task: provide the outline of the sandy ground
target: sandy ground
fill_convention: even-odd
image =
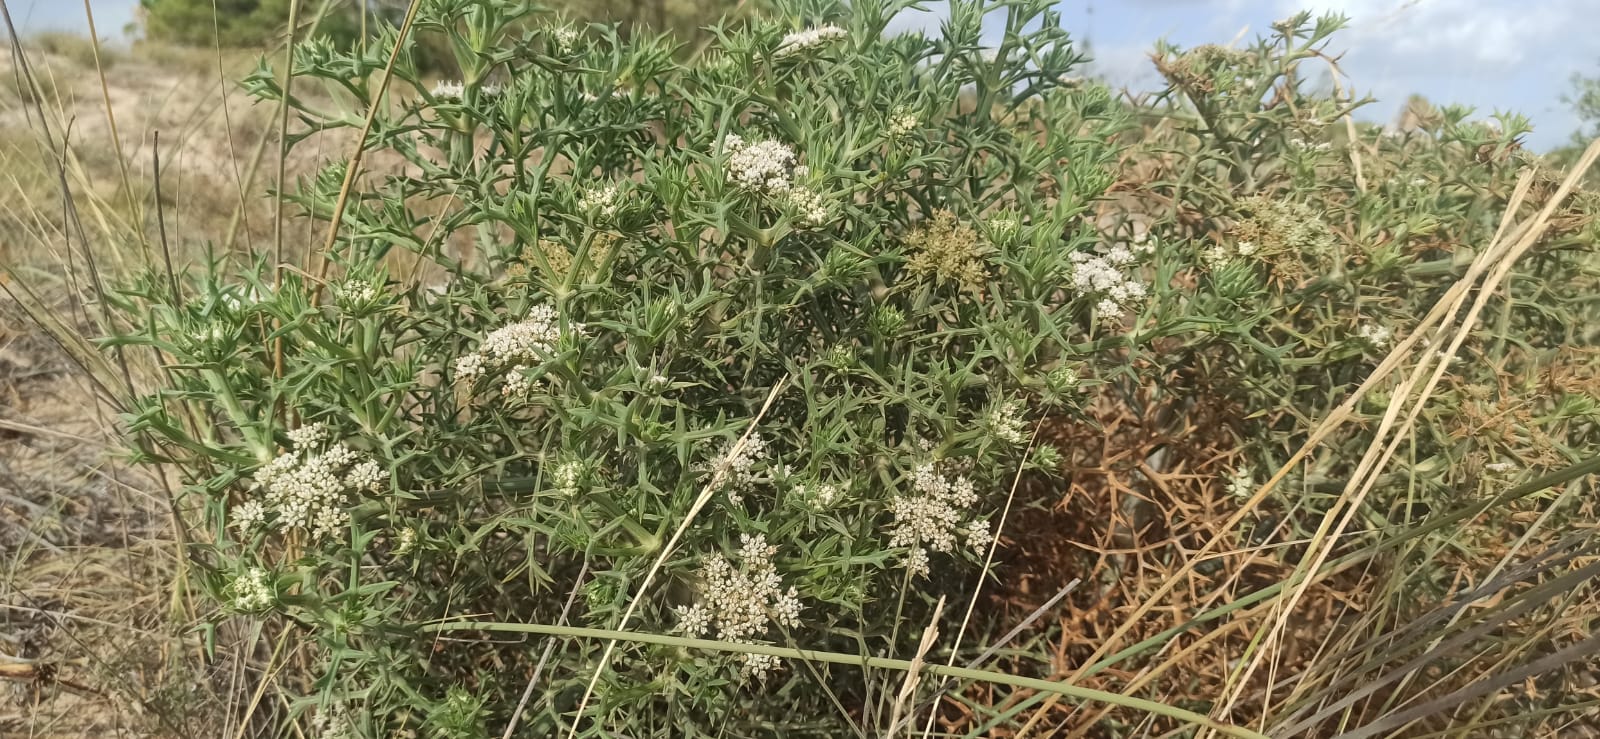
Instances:
[[[178,561],[166,489],[150,472],[125,463],[114,432],[117,411],[95,395],[79,369],[4,291],[0,291],[0,638],[0,737],[105,737],[206,736],[207,688],[199,637],[186,629],[194,621],[187,602],[170,591]],[[159,131],[165,223],[171,234],[214,232],[227,221],[238,198],[238,160],[246,160],[266,128],[268,106],[255,106],[236,86],[219,84],[215,69],[184,59],[123,57],[107,70],[107,88],[136,200],[154,204],[152,155]],[[59,190],[42,163],[38,111],[12,87],[16,63],[8,53],[0,58],[0,151],[0,199],[9,211],[0,245],[0,283],[14,290],[25,284],[41,288],[54,309],[73,325],[87,326],[69,299],[73,285],[64,275]],[[50,80],[44,123],[58,140],[65,131],[75,154],[73,182],[90,235],[104,230],[104,221],[126,216],[115,208],[125,200],[98,75],[65,57],[35,57],[37,74]],[[94,200],[111,206],[97,211]]]

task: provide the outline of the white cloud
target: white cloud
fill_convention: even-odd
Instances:
[[[1283,16],[1301,9],[1339,12],[1351,18],[1349,29],[1337,39],[1351,48],[1353,53],[1370,54],[1412,64],[1422,64],[1435,68],[1470,68],[1476,73],[1494,72],[1521,63],[1533,53],[1572,37],[1575,30],[1588,25],[1583,20],[1592,13],[1592,0],[1539,0],[1512,4],[1501,0],[1282,0],[1277,7]]]

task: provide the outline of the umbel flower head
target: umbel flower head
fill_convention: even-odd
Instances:
[[[911,491],[891,499],[889,509],[894,516],[890,529],[889,547],[907,549],[903,564],[913,576],[926,576],[929,571],[929,550],[944,553],[952,552],[959,537],[976,550],[981,550],[994,541],[987,522],[980,518],[967,518],[970,508],[979,501],[973,482],[965,476],[950,476],[941,471],[936,463],[926,462],[915,468],[911,477]]]
[[[712,478],[712,483],[725,488],[730,502],[736,505],[742,503],[744,494],[749,493],[761,479],[760,468],[765,459],[767,444],[760,434],[753,432],[740,448],[737,441],[726,442],[710,463],[709,468]]]
[[[1074,264],[1072,278],[1073,289],[1081,296],[1095,300],[1095,310],[1104,320],[1117,320],[1147,295],[1147,287],[1132,274],[1136,255],[1127,247],[1118,243],[1101,254],[1074,252],[1070,257]]]
[[[782,40],[776,50],[774,55],[779,58],[788,57],[809,50],[817,48],[831,41],[846,37],[847,33],[844,29],[831,24],[811,28],[801,31],[787,34]]]
[[[676,608],[680,629],[691,637],[713,633],[718,640],[751,643],[765,635],[773,624],[792,629],[799,627],[800,604],[797,590],[792,586],[785,589],[772,559],[778,547],[768,544],[763,534],[742,534],[737,566],[720,555],[713,555],[705,561],[699,574],[702,583],[700,599],[691,605]],[[750,654],[743,658],[743,674],[763,677],[778,664],[775,657]]]
[[[792,147],[770,139],[748,141],[735,134],[729,134],[723,141],[723,148],[728,156],[726,174],[728,182],[742,189],[765,195],[777,195],[787,193],[790,189],[797,159]]]
[[[496,330],[486,336],[476,351],[457,358],[454,365],[457,382],[469,384],[490,371],[502,372],[504,383],[502,394],[507,397],[521,396],[533,388],[523,372],[540,364],[553,353],[563,334],[558,313],[549,305],[540,305],[531,309],[527,318]],[[567,331],[575,335],[581,335],[584,327],[581,323],[570,323]]]
[[[343,530],[349,521],[348,504],[351,497],[360,492],[377,492],[389,477],[381,465],[339,443],[327,444],[332,434],[324,424],[315,423],[287,432],[293,447],[259,468],[254,475],[254,488],[261,496],[235,505],[231,516],[233,525],[245,533],[272,524],[282,533],[294,530],[307,531],[313,540],[321,540]]]
[[[963,287],[976,288],[984,281],[987,271],[987,258],[991,248],[981,238],[975,229],[958,221],[954,213],[941,209],[911,233],[905,242],[911,255],[906,264],[908,270],[918,276],[935,278],[939,282],[955,282]]]
[[[264,569],[257,567],[248,570],[237,577],[228,585],[228,591],[232,598],[231,605],[237,610],[247,612],[263,610],[272,606],[277,596],[268,580],[268,575]]]

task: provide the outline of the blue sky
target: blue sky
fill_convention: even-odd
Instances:
[[[1537,127],[1529,142],[1538,150],[1564,142],[1577,126],[1576,118],[1560,99],[1573,72],[1600,73],[1600,0],[1064,0],[1059,5],[1065,24],[1077,38],[1090,41],[1096,58],[1095,71],[1116,84],[1143,90],[1156,87],[1156,78],[1146,56],[1155,40],[1164,38],[1186,48],[1205,43],[1226,43],[1243,33],[1247,38],[1267,31],[1270,23],[1301,9],[1342,12],[1351,18],[1350,28],[1333,38],[1331,50],[1346,53],[1341,65],[1354,87],[1380,100],[1365,115],[1374,120],[1390,120],[1407,95],[1416,91],[1436,101],[1470,104],[1485,114],[1499,107],[1527,114]],[[9,0],[14,17],[25,30],[85,27],[81,0]],[[132,19],[138,0],[90,0],[101,36],[119,37]],[[896,25],[936,27],[941,2],[929,2],[931,13]]]

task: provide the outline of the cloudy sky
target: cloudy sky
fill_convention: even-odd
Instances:
[[[1350,28],[1333,38],[1331,50],[1346,53],[1342,66],[1356,88],[1380,100],[1366,115],[1375,120],[1389,120],[1407,95],[1416,91],[1435,101],[1473,105],[1485,114],[1497,108],[1519,111],[1533,119],[1536,129],[1529,142],[1538,149],[1565,142],[1578,123],[1561,99],[1574,72],[1600,75],[1600,0],[1063,0],[1058,7],[1074,36],[1092,43],[1096,71],[1115,83],[1142,90],[1155,86],[1155,76],[1146,56],[1154,41],[1163,38],[1186,48],[1205,43],[1221,43],[1266,32],[1271,22],[1301,9],[1342,12],[1351,18]],[[9,0],[14,17],[25,29],[83,28],[83,5],[76,0]],[[138,0],[90,0],[101,35],[117,37],[131,20]],[[900,25],[937,25],[939,1],[927,3],[933,12],[921,18],[908,18]]]

